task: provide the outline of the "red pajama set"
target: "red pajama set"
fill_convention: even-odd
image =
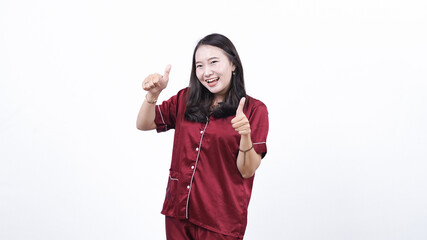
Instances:
[[[232,127],[231,120],[234,116],[223,118],[215,118],[210,116],[205,123],[189,121],[184,118],[188,88],[185,88],[169,99],[156,107],[155,123],[159,132],[175,129],[174,140],[170,173],[162,212],[166,217],[166,234],[168,240],[195,239],[243,239],[247,223],[247,210],[250,199],[254,177],[243,179],[237,167],[237,158],[241,136]],[[260,101],[248,96],[243,111],[248,119],[251,127],[251,138],[256,152],[264,157],[267,152],[266,140],[268,131],[268,114],[266,106]]]

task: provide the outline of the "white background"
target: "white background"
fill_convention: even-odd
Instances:
[[[199,0],[183,1],[80,0],[70,1],[42,0],[38,1],[0,0],[0,240],[44,239],[164,239],[164,218],[160,213],[165,193],[172,146],[173,131],[160,134],[135,130],[135,119],[144,95],[140,85],[145,76],[154,72],[162,73],[166,64],[172,63],[171,81],[159,100],[165,100],[188,85],[193,47],[200,38],[214,31],[229,37],[237,47],[243,63],[248,93],[264,102],[269,108],[270,128],[267,155],[257,173],[249,213],[249,221],[245,239],[338,240],[379,240],[427,240],[427,0],[298,1]]]

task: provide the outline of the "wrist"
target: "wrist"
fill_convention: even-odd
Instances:
[[[249,148],[245,149],[243,149],[239,148],[239,151],[245,153],[253,149],[254,147],[254,146],[252,143],[251,146]]]
[[[155,104],[157,101],[159,94],[154,94],[150,92],[149,92],[145,95],[145,99],[147,103],[151,104]]]
[[[249,133],[245,134],[241,134],[241,140],[243,140],[251,143],[252,142],[251,139],[251,134],[249,130]]]
[[[249,148],[252,144],[252,140],[250,134],[244,134],[246,135],[241,135],[240,144],[239,143],[240,148],[244,149]]]

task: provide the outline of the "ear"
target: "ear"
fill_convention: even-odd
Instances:
[[[232,62],[232,72],[234,72],[236,68],[236,67]]]

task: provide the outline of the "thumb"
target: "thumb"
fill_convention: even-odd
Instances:
[[[171,68],[171,64],[168,64],[165,69],[163,77],[166,79],[170,78],[169,77],[169,75]]]
[[[242,97],[240,101],[239,105],[236,111],[236,115],[240,115],[243,114],[243,109],[246,99],[245,97]]]

